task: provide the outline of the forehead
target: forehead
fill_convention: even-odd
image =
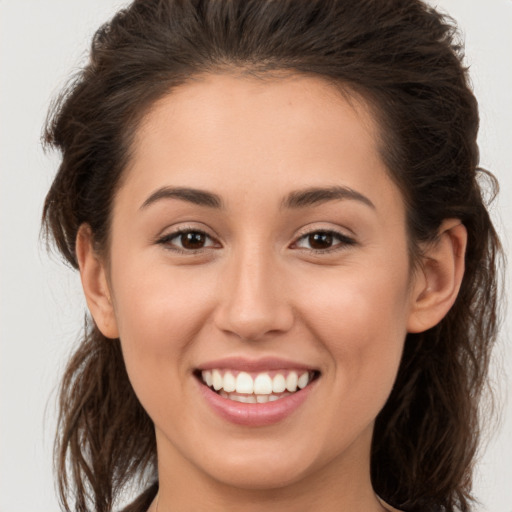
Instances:
[[[378,150],[378,128],[366,104],[355,94],[337,87],[318,77],[296,75],[268,78],[243,77],[230,75],[203,75],[177,88],[155,103],[140,124],[134,139],[132,158],[126,177],[134,189],[149,191],[163,184],[200,187],[214,190],[243,193],[263,193],[271,180],[273,190],[285,195],[294,183],[306,186],[343,185],[364,189],[378,198],[383,187],[392,186]]]
[[[143,139],[159,128],[169,129],[169,121],[174,119],[183,133],[188,128],[203,131],[213,127],[216,132],[222,123],[224,129],[229,125],[238,130],[242,129],[238,143],[244,134],[250,132],[254,135],[259,130],[262,135],[272,129],[281,129],[283,137],[286,133],[295,134],[306,125],[323,124],[327,129],[341,121],[351,122],[354,139],[358,137],[358,131],[363,131],[372,138],[377,138],[378,128],[367,105],[361,96],[349,88],[334,84],[321,77],[296,74],[286,74],[256,77],[244,75],[218,74],[204,74],[192,78],[184,84],[175,88],[155,102],[143,118],[136,133],[135,147],[139,149]]]

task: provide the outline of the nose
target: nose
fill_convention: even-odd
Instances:
[[[242,339],[253,341],[260,340],[289,330],[293,324],[294,320],[293,308],[286,294],[286,285],[283,270],[279,268],[272,256],[264,253],[260,248],[251,252],[247,251],[239,257],[233,257],[226,265],[219,287],[219,300],[215,315],[215,324],[221,331],[232,333]]]

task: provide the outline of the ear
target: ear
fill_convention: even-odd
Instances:
[[[442,223],[435,242],[428,245],[422,258],[421,268],[416,272],[412,298],[412,305],[408,322],[408,332],[422,332],[438,324],[447,313],[454,303],[459,291],[464,273],[464,263],[467,240],[467,232],[465,226],[457,219],[447,219]]]
[[[82,224],[78,231],[76,241],[76,253],[79,266],[82,285],[89,310],[96,324],[104,336],[113,339],[119,337],[118,330],[104,263],[97,253],[94,248],[92,231],[88,225]]]

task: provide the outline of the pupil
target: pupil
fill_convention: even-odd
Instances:
[[[315,233],[309,236],[309,242],[311,247],[315,249],[323,249],[328,248],[332,246],[333,238],[331,234],[322,232],[318,232],[320,233]]]
[[[190,233],[185,233],[181,235],[181,242],[183,247],[190,249],[196,249],[204,247],[205,237],[202,233],[194,232],[188,232]]]

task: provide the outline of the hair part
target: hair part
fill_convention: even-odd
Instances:
[[[387,502],[404,510],[471,510],[471,475],[480,432],[478,407],[497,330],[497,268],[501,248],[483,199],[478,177],[487,176],[495,188],[493,176],[478,168],[478,110],[463,63],[462,49],[452,20],[416,0],[136,0],[95,33],[88,63],[52,107],[45,134],[46,144],[61,150],[62,162],[44,204],[43,224],[67,263],[78,269],[74,243],[81,224],[90,225],[98,253],[107,256],[113,201],[129,162],[139,123],[158,99],[197,76],[212,73],[239,73],[244,76],[277,77],[285,73],[314,75],[364,99],[378,123],[381,156],[405,200],[411,254],[418,263],[422,244],[434,241],[443,219],[460,218],[468,232],[466,271],[456,303],[439,325],[421,334],[408,334],[397,380],[386,405],[376,421],[372,449],[372,480],[376,492]],[[62,384],[56,462],[61,502],[67,511],[73,497],[76,511],[110,511],[125,486],[149,471],[156,475],[156,450],[152,423],[135,396],[125,371],[119,340],[106,340],[91,322],[68,367]]]

